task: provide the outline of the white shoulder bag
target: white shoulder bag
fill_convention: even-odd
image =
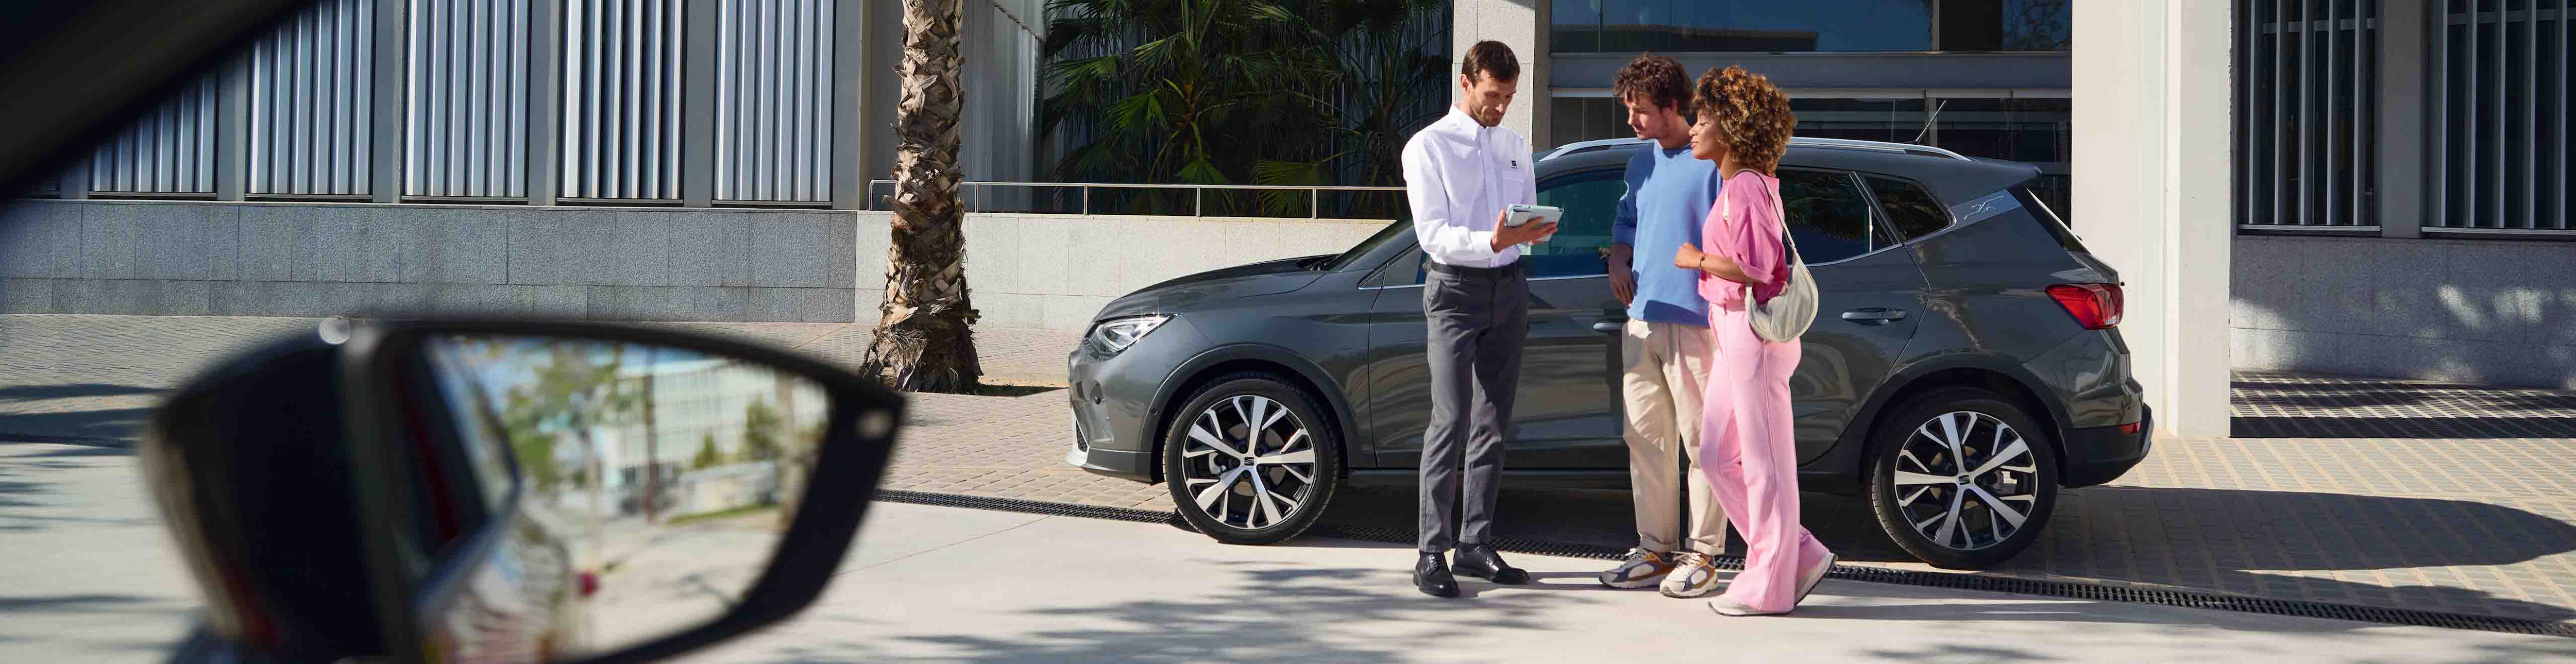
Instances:
[[[1789,281],[1781,293],[1766,303],[1756,298],[1753,286],[1745,285],[1743,295],[1750,325],[1757,336],[1772,342],[1796,341],[1811,325],[1816,315],[1818,295],[1809,271],[1787,229],[1788,224],[1776,184],[1771,192],[1775,216],[1783,225],[1781,236],[1787,258],[1791,266]]]

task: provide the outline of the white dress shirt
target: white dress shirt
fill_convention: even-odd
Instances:
[[[1453,266],[1487,268],[1511,265],[1520,255],[1520,248],[1513,244],[1496,253],[1491,244],[1500,213],[1510,204],[1536,204],[1532,152],[1525,137],[1506,127],[1485,127],[1454,106],[1446,116],[1413,135],[1404,148],[1401,159],[1417,240],[1431,260]]]

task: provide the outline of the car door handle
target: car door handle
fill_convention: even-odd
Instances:
[[[1886,308],[1866,308],[1844,312],[1840,315],[1842,319],[1867,325],[1883,325],[1903,320],[1908,317],[1908,312],[1902,309]]]
[[[1625,319],[1602,319],[1591,324],[1591,329],[1596,332],[1607,334],[1619,334],[1624,327]]]

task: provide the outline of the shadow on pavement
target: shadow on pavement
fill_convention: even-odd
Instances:
[[[771,651],[762,661],[785,662],[905,661],[1014,662],[1102,661],[1251,661],[1291,652],[1311,661],[1396,661],[1418,656],[1408,638],[1316,639],[1313,634],[1342,625],[1401,625],[1403,630],[1432,634],[1452,630],[1441,614],[1472,609],[1477,628],[1534,632],[1553,628],[1543,614],[1596,603],[1578,596],[1550,593],[1489,594],[1470,603],[1416,596],[1392,598],[1380,589],[1362,590],[1354,586],[1388,576],[1383,569],[1293,567],[1271,563],[1208,561],[1214,565],[1235,567],[1232,583],[1174,589],[1160,599],[1024,611],[1014,616],[1036,623],[1082,627],[992,630],[1017,632],[1007,636],[986,636],[984,630],[963,623],[951,634],[891,636],[871,641],[808,639]],[[901,655],[887,646],[900,645],[903,652],[935,651],[938,655]],[[1485,583],[1467,582],[1468,598]]]
[[[118,405],[135,403],[132,399],[113,398],[158,395],[166,390],[139,386],[95,383],[0,386],[0,444],[21,443],[45,443],[88,446],[98,448],[130,448],[133,434],[150,416],[152,407],[120,407],[103,404],[89,408],[70,407],[48,404],[43,410],[30,412],[29,404],[75,399],[109,399]]]
[[[0,613],[57,612],[94,612],[123,610],[140,605],[164,603],[163,599],[124,595],[85,594],[80,595],[30,596],[0,596]]]
[[[2237,416],[2231,419],[2231,436],[2235,438],[2390,439],[2503,439],[2526,438],[2576,438],[2576,418],[2557,416],[2473,417],[2445,416],[2423,417],[2360,417],[2326,416],[2301,417]]]
[[[0,403],[36,401],[70,398],[156,394],[165,391],[158,388],[96,383],[71,383],[73,384],[25,385],[0,387]]]
[[[1978,573],[2037,579],[2122,582],[2296,600],[2557,621],[2576,620],[2576,608],[2494,593],[2507,577],[2549,574],[2540,570],[2476,570],[2478,591],[2457,569],[2510,567],[2576,551],[2576,524],[2513,507],[2478,501],[2317,493],[2173,488],[2099,487],[2060,493],[2060,502],[2040,540],[2010,562]],[[1498,498],[1496,536],[1622,548],[1636,545],[1631,505],[1624,491],[1505,489]],[[1884,534],[1865,501],[1856,497],[1803,493],[1803,523],[1847,562],[1916,562]],[[1415,494],[1408,488],[1370,487],[1339,492],[1321,524],[1413,531]],[[1405,548],[1401,545],[1306,537],[1288,545]],[[1400,551],[1390,551],[1390,569],[1410,566]],[[1741,539],[1730,535],[1729,552],[1742,555]],[[2520,582],[2546,593],[2546,580]],[[1531,569],[1538,574],[1586,570]]]

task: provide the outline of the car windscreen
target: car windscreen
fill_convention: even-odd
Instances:
[[[1398,219],[1350,249],[1327,262],[1323,269],[1327,271],[1340,271],[1352,268],[1358,260],[1372,253],[1378,248],[1390,243],[1409,236],[1413,227],[1409,220]]]

